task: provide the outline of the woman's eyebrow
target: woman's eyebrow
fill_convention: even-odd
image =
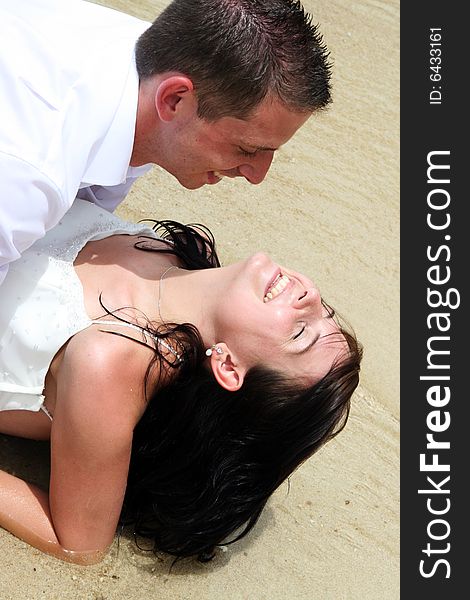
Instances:
[[[320,337],[320,334],[317,334],[308,345],[299,351],[294,353],[297,355],[302,355],[308,352],[316,343]]]

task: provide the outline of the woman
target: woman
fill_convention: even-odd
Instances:
[[[216,545],[225,542],[235,531],[238,539],[253,527],[270,495],[296,468],[345,425],[351,394],[357,385],[361,351],[354,337],[339,326],[310,279],[275,264],[266,256],[259,253],[242,262],[220,269],[210,232],[165,221],[152,228],[127,223],[87,202],[77,201],[60,223],[13,264],[0,291],[0,433],[35,439],[51,439],[51,473],[48,493],[0,471],[0,525],[34,546],[65,560],[89,565],[100,560],[112,541],[119,521],[132,524],[136,533],[153,539],[155,548],[179,556],[198,555],[200,560],[210,560]]]

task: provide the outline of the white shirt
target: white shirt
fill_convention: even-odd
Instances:
[[[125,14],[81,0],[0,0],[0,284],[5,277],[9,262],[17,259],[22,252],[54,226],[70,207],[76,196],[93,201],[110,212],[123,200],[137,176],[149,170],[150,165],[133,169],[129,166],[133,145],[138,93],[138,77],[135,65],[134,48],[137,39],[150,24]]]

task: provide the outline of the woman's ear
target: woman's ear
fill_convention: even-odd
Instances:
[[[224,343],[220,343],[212,347],[214,348],[210,357],[210,366],[216,380],[222,387],[228,391],[237,391],[242,386],[246,372],[246,369],[233,361],[229,348]]]
[[[180,74],[172,74],[161,79],[155,90],[155,106],[160,119],[166,123],[174,119],[176,115],[184,110],[185,112],[197,110],[197,103],[193,92],[194,88],[192,81],[187,76]]]

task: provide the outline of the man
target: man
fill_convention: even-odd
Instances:
[[[275,153],[314,112],[330,102],[328,55],[321,38],[298,1],[285,0],[174,0],[152,24],[82,0],[0,0],[0,169],[0,284],[11,261],[58,222],[77,196],[94,202],[111,212],[123,200],[135,180],[155,163],[172,174],[188,190],[219,182],[223,176],[242,177],[254,184],[263,181]]]

